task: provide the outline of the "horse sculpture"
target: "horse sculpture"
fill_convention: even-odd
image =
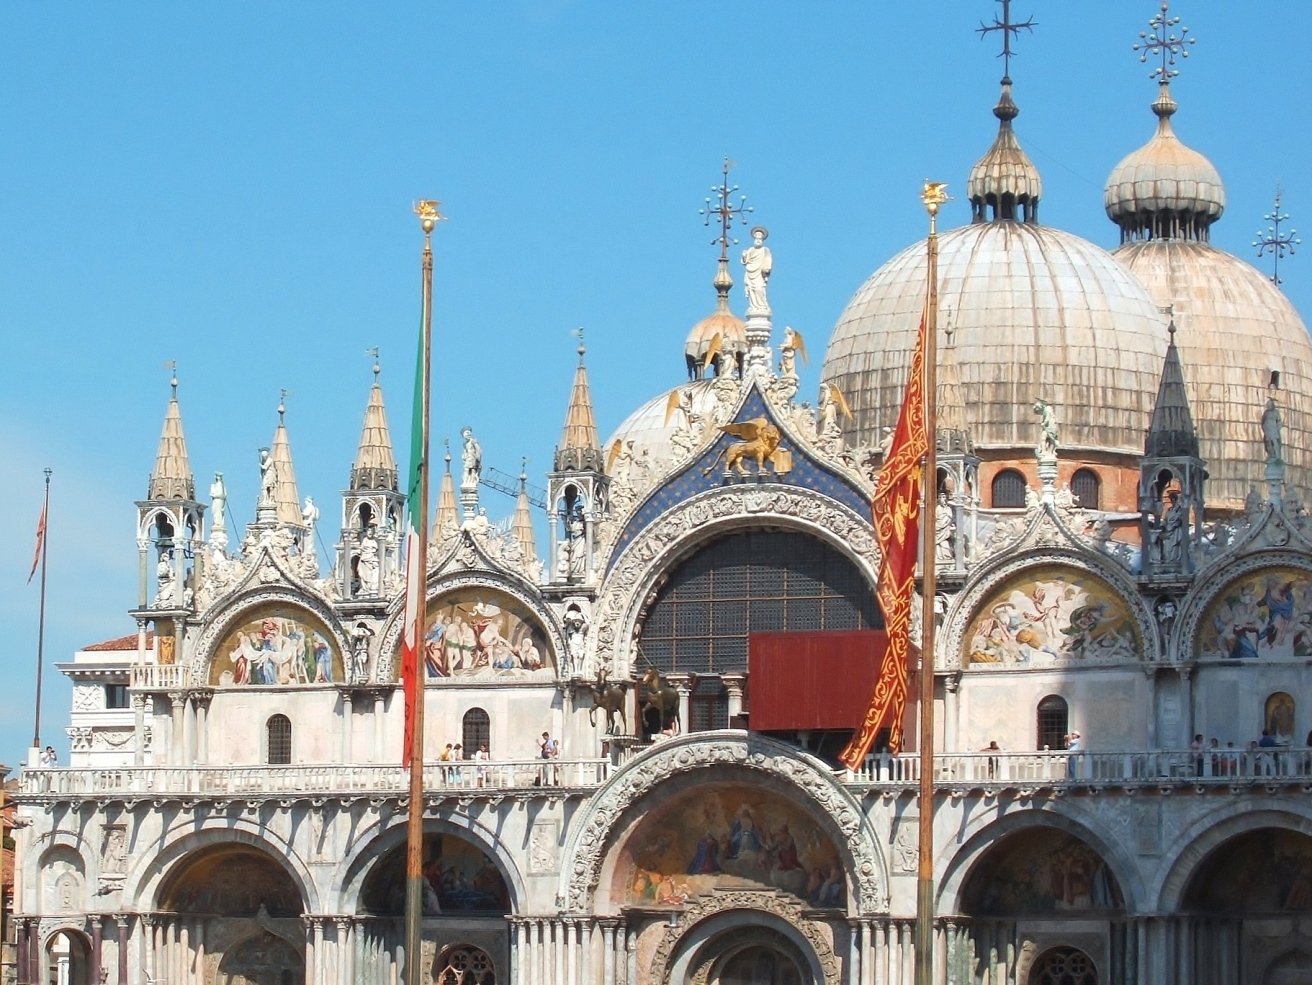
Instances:
[[[679,712],[680,701],[678,691],[669,685],[662,675],[653,667],[648,670],[642,681],[643,689],[640,695],[641,719],[649,732],[663,731],[672,723],[679,723],[681,728]],[[650,727],[652,723],[650,714],[653,710],[658,713],[659,721],[655,728]]]
[[[599,708],[606,712],[606,734],[615,735],[614,724],[615,713],[619,713],[623,729],[627,733],[627,721],[625,711],[625,689],[628,682],[608,683],[606,669],[599,669],[596,684],[582,684],[582,689],[591,695],[593,703],[589,711],[590,724],[596,728],[596,713]]]

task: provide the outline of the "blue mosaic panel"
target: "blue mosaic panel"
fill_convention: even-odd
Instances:
[[[738,423],[764,416],[780,427],[782,437],[779,447],[792,453],[793,469],[782,475],[775,475],[767,465],[763,478],[753,474],[745,478],[725,478],[723,466],[717,459],[729,445],[742,439],[721,432],[699,457],[688,463],[651,492],[629,519],[621,533],[607,567],[607,573],[618,558],[642,531],[673,507],[703,492],[731,485],[749,485],[757,487],[799,487],[811,490],[846,506],[861,516],[868,516],[871,502],[862,490],[835,470],[815,459],[810,452],[792,441],[754,385],[733,422]]]

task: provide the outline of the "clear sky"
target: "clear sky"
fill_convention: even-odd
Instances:
[[[1000,8],[989,0],[729,4],[530,0],[487,3],[7,4],[0,13],[0,303],[4,374],[0,394],[0,615],[8,629],[0,707],[0,761],[16,765],[32,735],[38,590],[26,584],[45,466],[53,468],[44,739],[67,757],[68,683],[51,668],[82,645],[134,631],[126,610],[135,603],[134,500],[144,496],[168,393],[166,360],[178,360],[183,417],[198,489],[224,470],[238,524],[251,520],[258,486],[257,449],[271,440],[280,387],[291,391],[287,416],[300,492],[315,496],[331,544],[371,376],[365,349],[378,344],[396,448],[404,449],[418,309],[420,231],[410,208],[417,197],[439,197],[449,218],[436,237],[434,435],[474,427],[489,464],[516,473],[523,455],[539,485],[558,439],[576,356],[570,330],[584,325],[599,428],[606,435],[635,407],[683,379],[682,341],[690,326],[712,310],[716,251],[697,213],[726,156],[771,240],[775,321],[802,330],[813,355],[802,389],[813,400],[825,341],[849,297],[887,258],[925,233],[920,179],[949,181],[948,227],[966,222],[965,174],[994,138],[999,46],[973,31]],[[1213,242],[1246,258],[1279,180],[1295,226],[1312,219],[1309,125],[1312,86],[1297,54],[1312,25],[1312,4],[1194,0],[1173,5],[1199,40],[1174,87],[1177,134],[1214,161],[1227,183],[1228,205]],[[1018,137],[1044,176],[1043,220],[1112,248],[1117,232],[1102,212],[1102,183],[1117,161],[1152,135],[1154,84],[1130,47],[1158,7],[1153,0],[1015,0],[1013,15],[1038,22],[1013,61]],[[1312,269],[1300,254],[1284,264],[1285,290],[1305,315],[1312,310]],[[514,506],[488,490],[483,500],[495,520]]]

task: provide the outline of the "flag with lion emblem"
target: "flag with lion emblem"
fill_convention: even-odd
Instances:
[[[881,557],[876,596],[884,618],[889,643],[866,715],[839,758],[851,770],[859,769],[881,729],[888,727],[890,751],[900,750],[910,663],[910,626],[919,535],[921,480],[921,463],[929,448],[925,415],[924,358],[926,343],[926,318],[923,312],[896,430],[879,472],[872,505],[874,526]]]

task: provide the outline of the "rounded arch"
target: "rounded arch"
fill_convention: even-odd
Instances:
[[[1032,548],[1017,554],[1002,554],[971,575],[961,593],[950,603],[943,624],[948,630],[941,638],[940,664],[950,667],[966,667],[970,662],[987,663],[983,658],[975,662],[966,651],[975,636],[989,633],[984,620],[997,605],[1006,603],[1005,595],[1012,584],[1032,575],[1035,579],[1069,577],[1077,580],[1090,598],[1070,611],[1059,609],[1057,614],[1064,628],[1079,629],[1073,625],[1081,608],[1088,610],[1099,604],[1122,609],[1123,621],[1112,612],[1113,618],[1100,618],[1081,633],[1061,633],[1089,649],[1106,645],[1099,640],[1108,633],[1122,636],[1121,642],[1095,654],[1099,660],[1110,660],[1132,648],[1134,659],[1154,663],[1162,658],[1153,614],[1126,571],[1104,555],[1067,548]],[[1124,631],[1132,631],[1132,642],[1127,648]]]
[[[1028,985],[1098,985],[1098,975],[1095,963],[1089,955],[1076,947],[1062,945],[1049,948],[1037,956],[1027,978]]]
[[[888,867],[860,805],[823,764],[774,739],[737,732],[702,733],[661,742],[616,772],[578,812],[563,857],[560,893],[571,912],[596,912],[596,893],[605,871],[614,871],[618,849],[617,834],[632,826],[638,811],[634,808],[668,780],[719,767],[725,780],[765,778],[795,792],[821,830],[831,837],[839,853],[849,887],[848,912],[864,914],[882,912],[888,900]]]
[[[1008,836],[1039,828],[1050,828],[1077,838],[1101,858],[1120,890],[1124,913],[1142,911],[1146,893],[1136,860],[1127,853],[1124,840],[1098,831],[1087,824],[1050,807],[1040,808],[1022,808],[993,820],[984,819],[969,827],[960,848],[941,852],[935,866],[938,889],[936,912],[944,914],[964,913],[964,896],[970,877],[992,849]]]
[[[1307,553],[1284,550],[1266,550],[1235,561],[1227,558],[1202,574],[1181,603],[1178,624],[1183,627],[1179,640],[1179,659],[1186,660],[1256,655],[1258,644],[1250,639],[1221,640],[1217,631],[1217,618],[1225,606],[1237,603],[1241,605],[1264,605],[1269,589],[1281,597],[1278,604],[1288,604],[1296,617],[1305,607],[1302,597],[1312,589],[1312,560]],[[1280,645],[1290,653],[1307,652],[1312,655],[1312,639],[1296,640],[1291,626],[1278,626],[1273,622]],[[1245,591],[1252,591],[1253,598],[1245,598]],[[1295,643],[1303,643],[1295,650]]]
[[[1235,837],[1262,829],[1279,829],[1312,837],[1312,816],[1292,812],[1287,801],[1268,796],[1258,798],[1235,798],[1197,819],[1179,835],[1174,843],[1180,847],[1162,860],[1160,881],[1155,888],[1156,905],[1160,912],[1174,912],[1181,908],[1190,881],[1199,868],[1215,850]]]
[[[619,557],[607,561],[608,573],[594,609],[594,630],[587,642],[588,659],[594,665],[603,654],[609,655],[613,665],[608,670],[613,678],[630,677],[634,660],[635,629],[645,602],[663,577],[711,540],[735,531],[769,529],[803,532],[827,544],[856,565],[869,585],[876,585],[879,558],[870,521],[837,501],[812,490],[788,487],[753,490],[738,486],[727,486],[703,492],[670,508],[630,541]]]
[[[304,896],[285,866],[269,852],[246,845],[216,844],[187,854],[173,864],[157,886],[154,902],[155,909],[183,913],[205,913],[234,917],[253,917],[260,913],[276,918],[298,917],[306,911]]]
[[[1070,482],[1070,489],[1081,509],[1097,511],[1101,509],[1101,479],[1097,471],[1092,468],[1085,466],[1077,469],[1072,475]]]
[[[735,900],[732,908],[696,915],[690,920],[668,929],[655,954],[652,964],[652,980],[663,985],[695,980],[718,980],[708,975],[704,979],[696,973],[707,967],[723,967],[737,952],[754,947],[766,947],[786,955],[811,982],[839,985],[839,965],[829,943],[797,915],[751,907],[746,900]]]
[[[361,909],[365,881],[390,852],[406,844],[406,824],[403,819],[385,827],[381,821],[361,831],[354,843],[355,847],[340,863],[333,879],[329,895],[343,912],[358,913]],[[527,906],[527,889],[515,860],[507,851],[502,839],[480,822],[465,815],[456,814],[448,818],[425,818],[424,835],[449,835],[463,839],[482,851],[494,864],[503,880],[509,895],[510,913],[522,912]]]
[[[994,509],[1017,509],[1025,507],[1027,487],[1024,475],[1016,468],[1005,468],[998,471],[993,477],[990,484],[990,506]]]
[[[49,980],[47,976],[53,969],[49,966],[62,960],[66,963],[55,980],[65,981],[70,985],[94,985],[91,976],[93,953],[92,943],[82,924],[61,923],[45,928],[39,944],[39,958],[41,966],[41,980]],[[63,955],[59,954],[58,942],[62,938],[66,943]]]
[[[195,830],[182,822],[176,822],[165,834],[165,843],[159,851],[134,853],[128,855],[133,861],[125,880],[123,890],[124,898],[158,900],[161,887],[177,866],[184,864],[187,856],[212,848],[240,846],[258,851],[270,857],[288,873],[300,897],[304,912],[324,912],[314,877],[294,846],[256,816],[220,816],[211,821],[225,826]]]

